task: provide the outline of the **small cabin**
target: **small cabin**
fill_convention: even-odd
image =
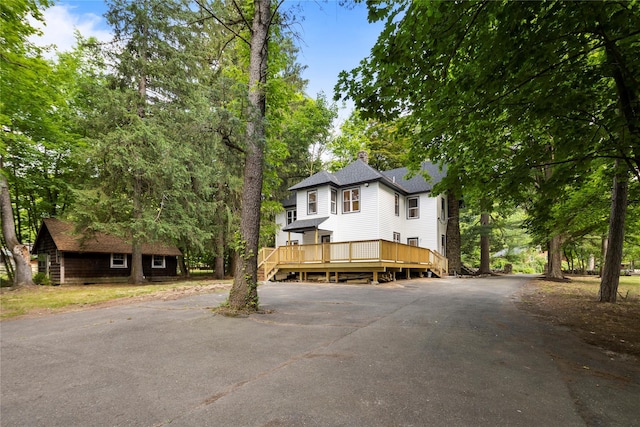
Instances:
[[[89,236],[84,236],[75,232],[73,223],[53,218],[45,218],[35,241],[33,251],[38,256],[38,272],[48,275],[54,284],[78,284],[126,282],[131,274],[132,245],[120,237],[104,233],[94,233]],[[168,280],[177,276],[178,258],[183,253],[176,247],[158,243],[144,243],[142,247],[143,273],[147,281],[157,281]]]

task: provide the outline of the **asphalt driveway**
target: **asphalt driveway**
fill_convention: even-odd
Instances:
[[[226,299],[226,294],[197,295],[174,301],[156,301],[0,323],[0,424],[4,426],[473,426],[627,426],[640,425],[640,370],[637,363],[583,344],[562,328],[543,323],[514,305],[526,277],[515,276],[483,279],[425,279],[400,282],[394,287],[294,284],[267,284],[259,289],[261,305],[272,313],[232,319],[213,314],[210,309]]]

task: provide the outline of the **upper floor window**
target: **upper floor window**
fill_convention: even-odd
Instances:
[[[354,189],[343,190],[343,213],[357,212],[360,210],[359,197],[359,188],[352,188]]]
[[[444,197],[441,197],[441,210],[440,217],[441,221],[445,221],[447,219],[446,212],[446,202]]]
[[[295,209],[291,209],[286,211],[287,219],[286,225],[293,223],[297,220],[297,212]]]
[[[317,212],[317,190],[307,191],[307,197],[308,213],[309,215],[316,214]]]
[[[110,267],[113,268],[127,268],[127,255],[125,254],[117,253],[113,253],[111,254],[110,263]]]
[[[413,246],[417,247],[418,245],[419,240],[417,237],[407,238],[407,243],[409,246]]]
[[[410,219],[419,218],[419,198],[417,197],[411,197],[407,199],[407,217]]]
[[[398,216],[400,215],[400,198],[399,194],[395,193],[394,195],[395,201],[395,215]]]
[[[393,241],[399,243],[401,241],[401,237],[400,233],[396,232],[393,232]]]
[[[337,214],[337,190],[333,189],[331,189],[331,199],[330,204],[331,202],[330,210],[331,208],[331,214]]]
[[[153,255],[152,264],[152,268],[165,268],[166,266],[165,257],[161,255]]]

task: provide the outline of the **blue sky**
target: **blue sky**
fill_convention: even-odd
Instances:
[[[315,97],[318,92],[324,92],[331,100],[338,73],[343,70],[351,70],[368,54],[382,28],[380,22],[373,25],[367,22],[367,13],[365,4],[359,3],[347,8],[339,5],[337,1],[309,0],[305,1],[293,0],[286,0],[283,7],[287,8],[298,5],[302,7],[302,16],[299,24],[295,27],[300,36],[298,62],[308,67],[302,76],[309,81],[307,92],[308,96]],[[46,44],[55,44],[59,50],[69,49],[74,43],[73,32],[76,28],[85,36],[94,36],[101,40],[108,40],[110,36],[106,21],[102,16],[107,8],[104,0],[61,0],[53,7],[45,11],[46,26],[42,42]],[[353,107],[348,104],[341,112],[340,117],[343,121]]]

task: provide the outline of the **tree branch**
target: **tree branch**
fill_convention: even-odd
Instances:
[[[247,40],[240,34],[233,29],[233,28],[223,21],[211,10],[205,5],[203,1],[199,0],[195,0],[198,5],[205,11],[215,20],[234,35],[234,36],[239,38],[243,41],[249,46],[252,44]]]

